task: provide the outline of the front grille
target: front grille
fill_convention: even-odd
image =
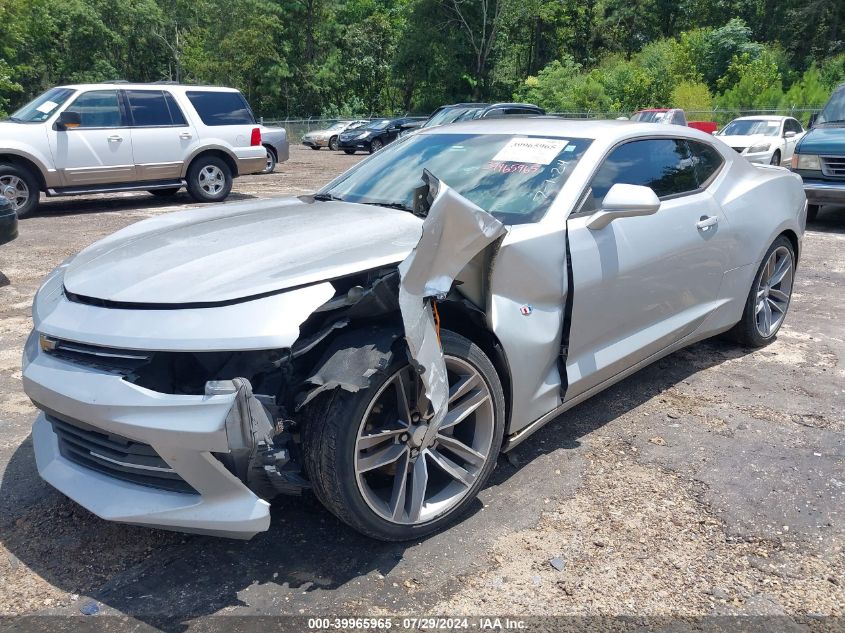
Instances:
[[[822,156],[821,161],[822,172],[825,176],[834,177],[841,177],[845,178],[845,156],[840,157],[826,156]]]
[[[85,344],[59,339],[42,334],[40,338],[41,349],[50,355],[72,363],[92,367],[100,370],[123,374],[141,367],[149,363],[153,357],[153,352],[125,350]]]
[[[176,492],[197,494],[196,490],[180,477],[158,454],[152,446],[95,428],[81,422],[51,413],[47,413],[47,418],[58,438],[60,454],[73,463],[119,479],[140,485]]]

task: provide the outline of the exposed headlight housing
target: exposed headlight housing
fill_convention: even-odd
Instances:
[[[806,170],[821,170],[821,165],[819,156],[810,154],[799,154],[793,154],[792,163],[792,167],[794,168]]]
[[[358,134],[356,138],[363,139],[364,139],[370,136],[372,133],[368,131],[366,131]]]
[[[748,153],[754,153],[765,152],[769,151],[770,147],[770,143],[761,143],[759,144],[753,145],[748,149]]]

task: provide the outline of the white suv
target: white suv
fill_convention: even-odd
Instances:
[[[0,194],[9,200],[20,217],[31,213],[38,205],[40,191],[53,196],[136,190],[146,190],[157,195],[173,195],[184,185],[196,201],[211,202],[223,200],[230,192],[233,178],[241,174],[258,173],[266,168],[266,150],[262,145],[260,129],[246,100],[238,90],[228,88],[159,84],[110,83],[60,86],[45,92],[0,123]]]

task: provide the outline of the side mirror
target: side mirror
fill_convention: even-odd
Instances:
[[[611,187],[602,202],[601,209],[593,214],[586,223],[587,229],[596,230],[604,228],[612,221],[618,218],[652,215],[659,210],[661,203],[654,191],[650,187],[618,183]]]
[[[808,125],[807,127],[809,128],[813,127],[818,117],[818,113],[816,112],[817,113],[812,113],[809,118]]]
[[[786,131],[783,136],[788,139],[790,138],[794,138],[796,136],[796,132],[789,130],[790,131]]]
[[[64,111],[59,116],[57,123],[57,129],[62,130],[66,130],[81,127],[81,117],[79,113],[74,111]]]

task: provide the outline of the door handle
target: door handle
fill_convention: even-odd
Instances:
[[[192,138],[192,134],[188,132],[184,132],[180,133],[179,138],[185,140],[189,140]]]
[[[119,142],[123,140],[123,137],[119,135],[110,135],[107,140],[110,142]]]
[[[696,223],[696,227],[700,230],[707,231],[718,224],[718,216],[701,216],[700,220]]]

